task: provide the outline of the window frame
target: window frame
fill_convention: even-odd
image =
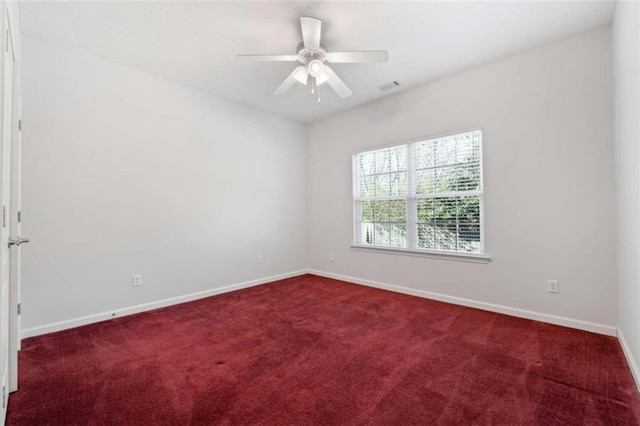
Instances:
[[[352,153],[352,195],[353,231],[351,248],[355,250],[435,258],[440,259],[467,261],[477,263],[488,263],[491,259],[485,249],[485,222],[484,199],[484,130],[481,126],[470,129],[417,138],[401,142],[375,146],[358,150]],[[467,252],[441,249],[423,248],[417,247],[417,204],[420,198],[434,199],[438,197],[426,197],[422,194],[416,194],[415,181],[416,168],[412,158],[417,143],[480,131],[479,165],[480,179],[480,189],[471,191],[479,198],[480,252]],[[407,192],[405,196],[390,196],[385,199],[406,199],[406,229],[407,247],[402,247],[361,243],[361,232],[362,224],[359,206],[361,206],[360,188],[361,178],[359,171],[358,157],[360,154],[402,146],[405,146],[407,167],[406,171],[407,179]],[[455,191],[449,194],[463,193],[467,191]],[[413,243],[416,247],[410,247]]]

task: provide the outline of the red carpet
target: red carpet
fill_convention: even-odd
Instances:
[[[138,425],[241,424],[287,425],[322,424],[571,425],[636,425],[640,423],[640,399],[619,344],[614,338],[413,297],[307,275],[159,310],[24,340],[20,358],[20,390],[10,396],[8,425]]]

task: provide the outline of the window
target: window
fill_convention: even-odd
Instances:
[[[483,195],[482,188],[482,130],[467,132],[358,153],[354,155],[354,204],[355,220],[354,237],[356,246],[364,246],[406,249],[413,251],[483,254],[482,212]]]

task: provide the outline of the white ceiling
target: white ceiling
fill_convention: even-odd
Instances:
[[[107,2],[27,2],[20,5],[22,31],[25,35],[74,46],[108,60],[142,70],[301,122],[309,122],[480,64],[610,23],[613,19],[614,3],[610,1],[588,2],[406,2],[331,1],[299,2],[187,2],[183,1]],[[389,51],[389,62],[385,64],[333,64],[333,68],[355,93],[349,98],[342,100],[329,88],[322,87],[322,103],[318,104],[305,87],[297,85],[285,96],[271,94],[297,64],[291,63],[241,63],[234,60],[236,54],[270,53],[293,54],[301,38],[298,19],[302,16],[311,16],[323,20],[322,45],[330,51],[384,49]],[[377,87],[394,80],[400,81],[403,87],[382,93]]]

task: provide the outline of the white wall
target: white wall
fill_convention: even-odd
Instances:
[[[608,326],[616,325],[615,219],[616,215],[613,162],[613,100],[610,27],[604,27],[555,44],[549,45],[447,78],[326,119],[310,126],[308,144],[308,256],[310,267],[320,271],[437,293]],[[352,211],[351,160],[353,151],[429,136],[469,129],[478,126],[484,126],[484,162],[486,251],[493,258],[490,264],[477,264],[352,250]],[[560,279],[560,294],[553,295],[546,292],[547,278]],[[329,262],[329,252],[335,253],[335,262]]]
[[[305,127],[70,49],[29,38],[24,38],[24,235],[33,239],[24,249],[23,330],[48,324],[298,270],[308,265],[315,270],[583,321],[607,328],[616,326],[616,216],[613,161],[613,95],[610,27],[606,27],[432,83]],[[484,127],[486,248],[493,261],[487,265],[352,250],[351,155],[356,150],[476,127]],[[562,291],[557,296],[546,293],[546,279],[559,278]],[[130,280],[133,273],[143,273],[143,287],[132,289]],[[255,263],[258,252],[265,258],[262,264]],[[329,262],[329,252],[335,253],[335,262]]]
[[[23,233],[33,241],[23,249],[23,330],[139,304],[303,269],[306,265],[305,253],[306,205],[305,191],[306,131],[304,126],[205,94],[126,67],[115,65],[81,52],[25,37],[23,41],[24,144]],[[143,287],[132,288],[131,275],[142,273]],[[256,254],[263,254],[263,263],[256,263]]]
[[[627,344],[627,356],[631,355],[637,363],[631,363],[639,385],[637,361],[640,361],[640,282],[639,269],[640,252],[639,248],[640,236],[640,202],[639,198],[640,134],[640,4],[636,2],[624,2],[619,1],[616,5],[613,36],[615,91],[615,157],[618,212],[618,326],[622,336]]]
[[[11,22],[11,28],[10,28],[13,45],[13,51],[16,62],[21,62],[21,42],[22,34],[21,36],[20,15],[19,4],[15,1],[10,1],[6,3],[7,7],[7,11]]]

